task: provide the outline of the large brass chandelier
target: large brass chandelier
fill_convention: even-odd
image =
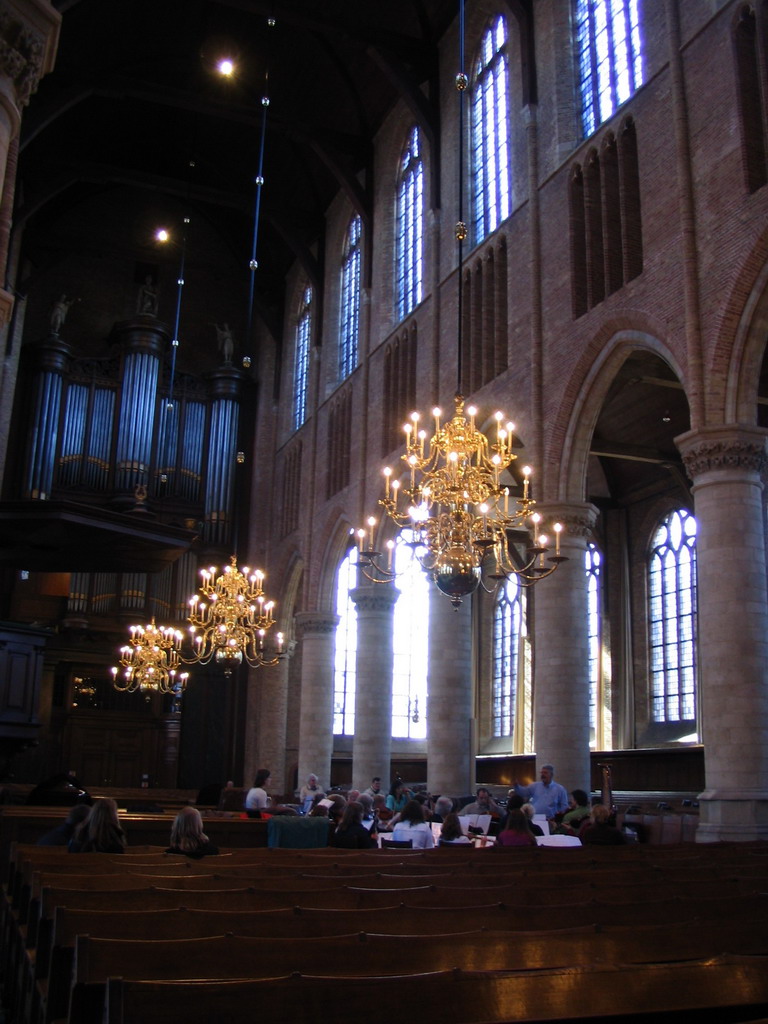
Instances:
[[[465,412],[463,396],[456,394],[454,416],[441,426],[441,409],[433,409],[434,433],[428,442],[426,431],[418,429],[419,413],[412,413],[411,422],[405,425],[406,443],[401,459],[408,469],[408,481],[403,488],[390,467],[385,468],[385,495],[378,502],[399,531],[408,530],[408,545],[439,589],[457,606],[482,583],[488,591],[514,574],[523,586],[529,586],[550,575],[565,558],[560,552],[561,523],[553,523],[554,548],[548,536],[540,531],[541,517],[530,494],[530,467],[523,467],[522,496],[513,496],[501,477],[517,457],[512,450],[514,426],[497,411],[495,439],[491,441],[475,425],[476,409],[470,405]],[[374,546],[376,519],[370,517],[367,530],[358,531],[359,563],[365,576],[375,582],[387,582],[397,576],[390,555],[385,564]],[[520,544],[520,530],[528,539],[524,547]]]
[[[113,685],[117,691],[131,693],[140,691],[148,694],[153,691],[163,694],[177,694],[185,688],[190,673],[178,671],[181,661],[180,653],[183,636],[181,632],[170,627],[157,626],[153,616],[150,624],[145,626],[130,626],[131,642],[120,649],[120,661],[123,671],[116,667],[112,667]]]
[[[236,558],[234,554],[220,575],[215,567],[200,570],[202,578],[200,589],[204,601],[196,594],[190,600],[189,628],[193,646],[192,657],[182,659],[188,663],[208,664],[212,661],[223,667],[227,675],[244,660],[252,667],[275,665],[283,656],[283,633],[276,633],[276,647],[268,647],[264,640],[274,625],[274,602],[267,600],[263,590],[264,573],[257,569],[249,576],[249,568],[238,569]]]
[[[454,232],[458,246],[457,390],[453,415],[441,424],[442,410],[433,409],[434,430],[430,439],[419,425],[421,416],[414,412],[405,427],[406,443],[401,459],[406,468],[405,498],[400,500],[401,481],[389,466],[385,470],[385,496],[378,501],[399,532],[408,530],[404,538],[429,576],[456,607],[481,584],[491,591],[507,578],[516,577],[523,586],[531,586],[552,573],[565,558],[560,552],[561,524],[553,524],[554,550],[541,527],[542,520],[530,493],[530,467],[523,467],[522,494],[512,495],[511,489],[519,490],[508,471],[517,457],[512,450],[515,429],[502,412],[496,413],[495,437],[491,441],[476,425],[477,410],[471,406],[466,409],[461,387],[463,268],[463,246],[468,234],[463,218],[464,166],[464,108],[468,77],[462,69],[454,78],[459,100],[459,126],[458,221]],[[385,561],[374,545],[376,519],[368,519],[368,530],[358,530],[358,563],[363,574],[374,582],[389,582],[397,576],[392,557],[393,541],[389,540],[390,554]],[[464,1],[459,0],[460,68],[464,67]]]

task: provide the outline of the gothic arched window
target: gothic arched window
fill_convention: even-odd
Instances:
[[[397,190],[398,201],[397,218],[397,289],[397,314],[401,321],[422,301],[423,253],[423,167],[419,127],[414,125],[401,158]]]
[[[589,136],[621,106],[643,84],[642,44],[639,13],[639,0],[574,0],[574,38],[582,107],[581,112],[584,137]]]
[[[395,568],[398,573],[396,584],[400,594],[394,609],[393,637],[394,659],[392,698],[392,737],[426,738],[427,732],[428,614],[430,595],[430,584],[408,544],[413,532],[404,529],[398,539],[394,552]]]
[[[359,318],[360,310],[361,248],[362,221],[358,215],[351,220],[346,236],[342,261],[339,354],[339,380],[344,380],[356,368],[358,361]]]
[[[312,287],[307,287],[304,292],[300,309],[296,333],[296,341],[294,373],[293,404],[293,423],[294,429],[298,429],[305,422],[307,414],[307,402],[309,371],[309,362],[312,316]]]
[[[649,616],[652,719],[656,722],[675,722],[696,720],[696,674],[695,651],[696,627],[696,520],[687,510],[680,509],[670,513],[658,526],[652,539],[649,563]]]
[[[493,654],[492,733],[493,737],[511,737],[514,732],[520,641],[522,622],[522,590],[515,576],[500,587],[494,604],[493,623]]]
[[[472,123],[471,149],[472,163],[474,230],[474,239],[476,243],[488,236],[510,213],[510,161],[508,83],[507,26],[505,18],[499,14],[484,34],[474,70],[471,101]]]
[[[336,609],[339,620],[336,630],[334,673],[334,708],[333,729],[334,735],[354,735],[355,695],[356,683],[357,619],[357,610],[349,594],[357,585],[357,548],[352,547],[341,563],[337,574]]]
[[[601,564],[602,557],[595,544],[589,542],[585,554],[585,565],[587,580],[588,619],[587,624],[588,646],[588,670],[590,691],[589,702],[589,714],[591,741],[593,747],[598,745],[598,736],[600,732],[600,723],[602,668]]]

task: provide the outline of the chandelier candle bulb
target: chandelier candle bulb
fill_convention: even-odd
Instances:
[[[560,558],[560,536],[563,528],[561,523],[557,522],[553,524],[553,530],[555,534],[555,556]]]

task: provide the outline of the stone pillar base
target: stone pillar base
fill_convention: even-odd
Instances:
[[[699,797],[700,822],[696,834],[696,843],[706,843],[726,841],[741,841],[768,840],[768,792],[760,790],[738,790],[715,789],[704,791]]]

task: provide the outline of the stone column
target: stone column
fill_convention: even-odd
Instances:
[[[269,784],[271,792],[280,796],[289,794],[285,772],[285,757],[288,698],[289,659],[292,645],[287,644],[288,655],[276,665],[250,670],[248,675],[247,722],[244,756],[244,784],[251,785],[259,767],[269,768],[271,774]]]
[[[370,584],[358,587],[349,594],[357,609],[357,646],[356,669],[355,724],[353,752],[353,786],[362,791],[370,786],[373,776],[390,779],[392,714],[393,640],[393,611],[401,592],[390,584]]]
[[[537,767],[550,762],[555,768],[555,777],[569,792],[576,787],[590,792],[588,617],[588,593],[585,566],[585,549],[597,519],[598,510],[589,503],[570,503],[563,505],[537,505],[551,537],[550,523],[560,521],[564,527],[561,537],[561,553],[568,558],[549,578],[542,580],[533,587],[534,651],[534,745],[537,756]]]
[[[298,779],[304,781],[311,772],[317,774],[326,788],[330,783],[333,746],[333,708],[335,631],[339,621],[339,615],[323,612],[306,612],[295,615],[297,633],[302,644],[301,703],[299,727],[299,756]]]
[[[762,474],[766,465],[766,431],[756,427],[734,425],[693,430],[675,439],[693,486],[697,525],[696,556],[697,565],[698,687],[706,765],[705,790],[700,796],[700,822],[696,837],[698,842],[768,839],[768,598],[766,577]]]
[[[475,779],[472,736],[473,720],[471,603],[468,597],[458,608],[454,608],[450,600],[433,588],[430,594],[429,625],[428,718],[428,762],[427,783],[430,793],[454,796],[467,795],[473,791]]]

